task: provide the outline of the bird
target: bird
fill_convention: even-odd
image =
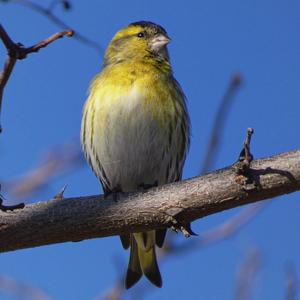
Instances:
[[[84,105],[81,127],[81,143],[86,159],[102,186],[105,195],[143,190],[168,183],[179,181],[182,176],[183,167],[190,144],[190,121],[186,103],[186,98],[180,85],[174,77],[167,46],[171,40],[164,28],[158,24],[148,21],[139,21],[130,24],[116,33],[106,49],[102,69],[94,78],[90,86],[88,97]],[[136,284],[143,275],[153,284],[158,287],[162,287],[162,280],[156,257],[156,246],[162,247],[166,233],[165,229],[125,234],[120,236],[124,249],[130,248],[129,262],[125,279],[125,285],[127,289]]]

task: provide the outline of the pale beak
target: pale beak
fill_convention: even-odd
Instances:
[[[159,35],[154,36],[154,38],[152,38],[149,44],[150,48],[155,51],[159,51],[160,50],[170,42],[171,40],[170,38],[162,34],[157,34]]]

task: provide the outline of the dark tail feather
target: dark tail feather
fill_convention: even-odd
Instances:
[[[153,246],[147,251],[144,250],[140,248],[138,248],[138,252],[140,264],[142,271],[149,281],[158,287],[162,287],[162,280],[158,266],[156,256],[155,250],[155,246]]]
[[[120,240],[121,238],[122,245],[124,249],[128,249],[130,245],[130,234],[123,234],[125,235],[120,235]]]
[[[125,285],[126,289],[128,289],[133,286],[136,282],[138,282],[142,275],[142,272],[139,259],[138,251],[138,247],[136,242],[133,236],[131,234],[130,236],[130,255],[128,267],[125,281]]]
[[[155,236],[156,238],[156,245],[161,248],[163,247],[163,244],[166,236],[167,230],[168,229],[159,229],[161,230],[156,230]]]

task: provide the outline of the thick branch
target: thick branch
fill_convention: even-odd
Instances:
[[[110,198],[105,199],[101,196],[94,196],[56,200],[52,200],[26,206],[24,209],[10,212],[0,212],[0,251],[2,252],[56,243],[116,235],[128,232],[135,232],[171,226],[175,223],[184,224],[193,220],[228,209],[300,190],[300,149],[268,158],[253,161],[247,173],[248,180],[241,180],[241,174],[236,174],[236,167],[228,167],[206,175],[152,189],[143,193],[135,193],[127,195],[121,195],[117,201]]]

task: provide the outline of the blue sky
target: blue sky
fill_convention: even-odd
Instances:
[[[185,179],[197,175],[202,162],[215,114],[230,78],[236,72],[240,72],[245,80],[230,110],[222,139],[221,150],[213,168],[219,168],[232,164],[237,158],[247,127],[253,127],[255,131],[252,143],[252,151],[256,159],[294,149],[299,147],[300,76],[300,34],[299,1],[294,0],[210,1],[122,1],[91,1],[72,1],[73,9],[67,13],[57,6],[55,13],[81,33],[96,41],[105,48],[116,31],[134,21],[150,20],[164,26],[173,40],[169,47],[175,75],[186,93],[192,125],[192,142],[184,172]],[[2,115],[3,133],[0,138],[0,180],[6,181],[35,167],[42,156],[48,149],[71,140],[78,142],[82,107],[85,100],[90,79],[101,69],[103,53],[98,53],[73,39],[63,39],[18,63],[5,91]],[[165,287],[147,293],[147,299],[234,299],[235,282],[238,268],[250,249],[258,249],[262,257],[262,265],[251,299],[282,299],[286,290],[285,263],[291,261],[299,272],[300,266],[299,216],[300,212],[299,192],[273,200],[249,225],[232,238],[209,247],[171,258],[161,265]],[[123,250],[117,237],[34,248],[0,255],[0,273],[42,288],[54,299],[93,299],[111,286],[127,263],[128,254]],[[0,4],[0,20],[13,39],[28,46],[58,31],[57,27],[45,18],[23,7],[12,4]],[[67,197],[100,193],[99,183],[86,165],[51,183],[38,199],[32,198],[30,202],[51,198],[64,184],[68,184]],[[194,225],[195,230],[200,233],[216,226],[241,210],[240,208],[198,220]],[[0,46],[0,64],[4,62],[6,50]],[[2,295],[2,299],[16,299]],[[38,1],[46,4],[50,1]]]

